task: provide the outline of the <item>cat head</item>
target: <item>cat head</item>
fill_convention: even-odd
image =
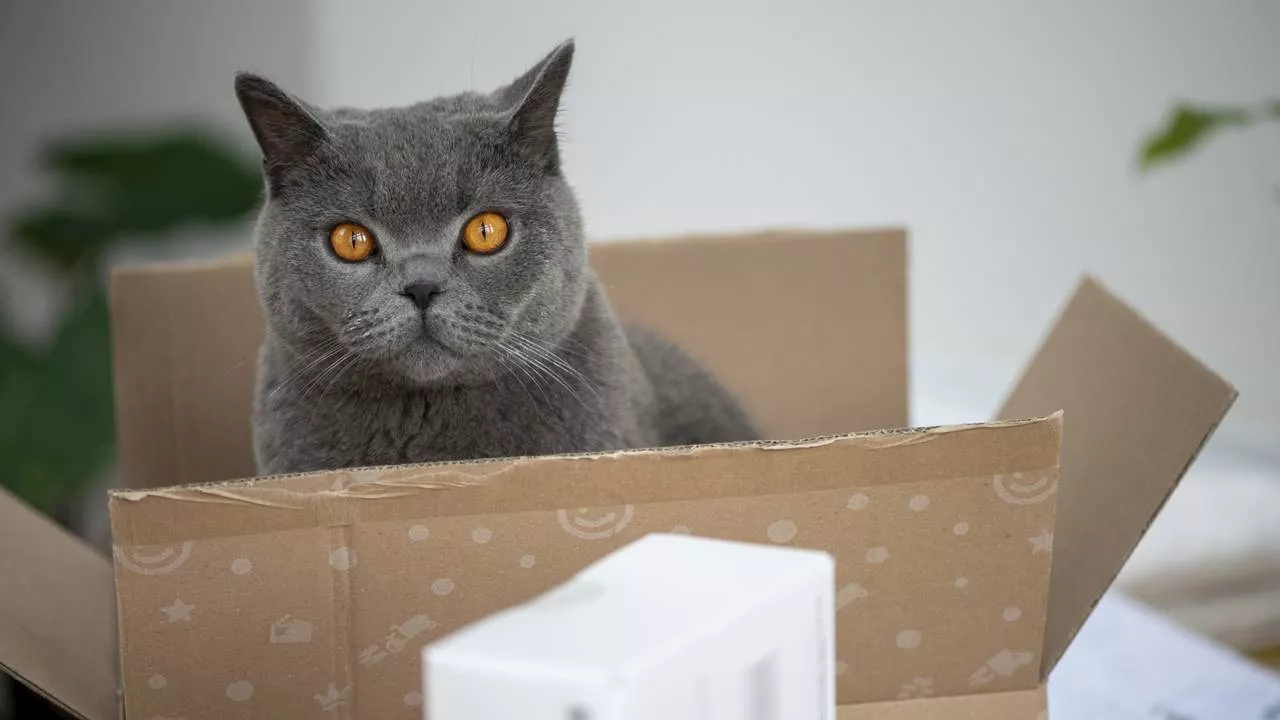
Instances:
[[[317,369],[345,361],[353,371],[420,386],[466,383],[498,374],[517,356],[559,343],[573,329],[591,281],[578,207],[561,171],[555,119],[574,51],[570,40],[510,84],[490,94],[464,93],[401,108],[369,110],[322,110],[297,99],[260,76],[239,74],[235,89],[262,153],[267,199],[257,226],[256,276],[268,326],[274,337],[303,362],[314,362]]]

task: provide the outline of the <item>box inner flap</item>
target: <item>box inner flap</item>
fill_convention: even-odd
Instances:
[[[34,510],[0,489],[0,668],[51,699],[74,716],[88,720],[114,720],[118,714],[118,674],[114,590],[111,565],[105,558]]]
[[[774,232],[743,236],[592,245],[592,262],[621,316],[658,329],[712,369],[746,404],[771,439],[793,439],[907,426],[907,264],[905,232],[898,230],[827,233]]]
[[[831,233],[783,232],[745,236],[592,245],[592,261],[620,312],[667,335],[708,365],[738,395],[772,438],[794,438],[907,425],[906,241],[904,231]],[[249,258],[239,257],[218,263],[167,265],[118,270],[113,277],[111,296],[121,470],[126,486],[139,488],[214,481],[255,475],[249,415],[262,326]]]
[[[1123,565],[1186,470],[1235,400],[1235,389],[1162,334],[1093,279],[1084,280],[1001,411],[999,418],[1027,417],[1065,409],[1062,460],[1042,677],[1046,677]]]

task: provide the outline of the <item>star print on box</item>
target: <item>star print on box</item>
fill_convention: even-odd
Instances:
[[[161,609],[166,617],[167,622],[171,624],[179,622],[191,622],[191,613],[196,607],[185,603],[180,599],[175,599],[175,601],[170,605]]]
[[[1032,554],[1052,553],[1053,539],[1053,533],[1046,531],[1041,531],[1041,533],[1034,537],[1028,539],[1032,549]]]

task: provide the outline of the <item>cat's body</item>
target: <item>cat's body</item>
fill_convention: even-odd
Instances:
[[[301,103],[260,78],[240,76],[236,87],[263,151],[269,198],[258,227],[257,278],[268,326],[260,360],[254,427],[259,471],[273,473],[430,461],[594,451],[753,439],[756,431],[732,397],[697,363],[655,334],[620,322],[588,265],[576,202],[561,176],[553,120],[573,50],[566,44],[513,84],[488,96],[466,94],[396,110],[322,112]],[[351,263],[337,256],[325,239],[342,223],[355,223],[376,238],[376,252]],[[492,253],[471,252],[458,240],[482,214],[500,212],[505,243]]]

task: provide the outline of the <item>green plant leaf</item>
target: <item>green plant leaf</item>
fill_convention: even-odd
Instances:
[[[183,222],[200,221],[217,222],[239,219],[256,206],[262,186],[259,168],[209,135],[195,131],[183,131],[157,137],[122,137],[54,144],[47,152],[47,162],[52,169],[73,179],[94,183],[102,194],[95,205],[127,231],[146,232],[167,229]]]
[[[30,209],[16,218],[13,236],[25,250],[60,269],[70,269],[83,262],[96,262],[111,246],[125,241],[161,239],[174,230],[190,224],[218,224],[243,220],[256,208],[263,185],[258,167],[212,135],[196,130],[181,130],[159,135],[98,136],[54,143],[45,151],[44,163],[55,175],[59,192],[51,203]]]
[[[1139,158],[1141,167],[1144,171],[1183,156],[1204,143],[1209,137],[1225,129],[1242,127],[1251,124],[1254,119],[1249,110],[1243,108],[1200,106],[1183,103],[1174,108],[1164,126],[1149,137],[1144,144]]]
[[[48,206],[20,213],[14,221],[13,236],[19,244],[42,259],[62,269],[74,268],[85,262],[96,263],[102,252],[116,239],[116,232],[102,218],[64,207]]]
[[[29,351],[7,338],[0,346],[0,458],[0,483],[34,506],[47,512],[94,480],[113,452],[114,418],[106,295],[99,289],[75,300],[49,346],[41,351]]]

